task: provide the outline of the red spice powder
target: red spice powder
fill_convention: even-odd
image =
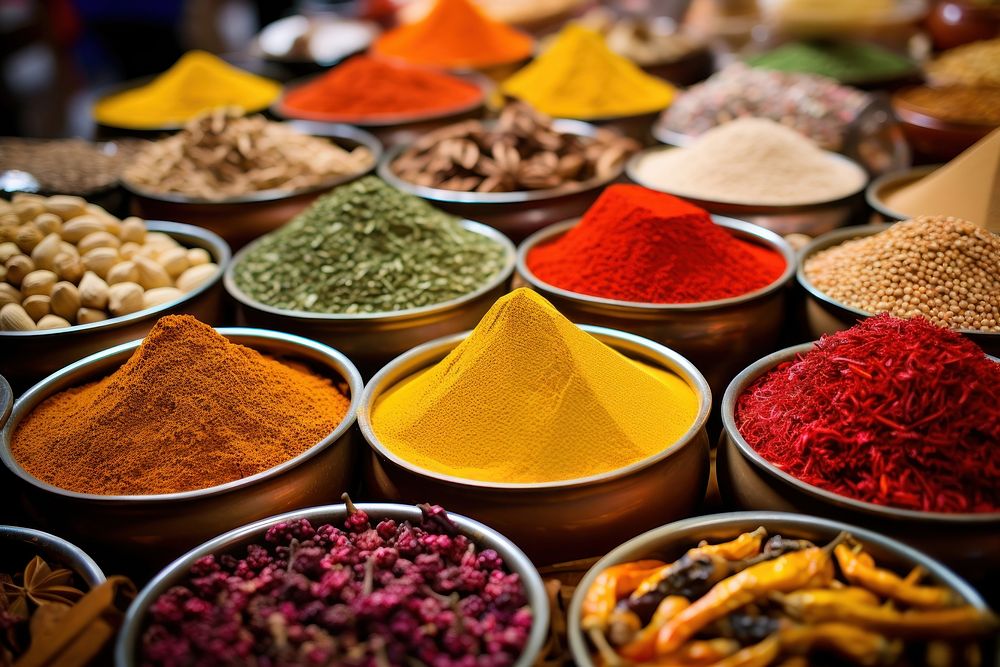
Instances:
[[[738,239],[712,221],[707,212],[676,197],[633,185],[614,185],[606,189],[577,225],[556,240],[533,248],[527,258],[528,267],[541,281],[572,292],[616,300],[651,303],[696,303],[739,296],[771,284],[785,272],[786,262],[781,255],[767,248]]]
[[[373,119],[444,112],[470,106],[483,99],[483,93],[479,87],[462,79],[429,69],[397,63],[391,63],[364,56],[356,56],[314,80],[287,92],[281,104],[283,110],[290,116],[320,119],[353,120]]]
[[[934,326],[923,318],[904,320],[883,313],[848,330],[821,338],[809,352],[781,365],[754,382],[737,400],[736,425],[746,441],[769,462],[804,482],[857,500],[914,510],[955,513],[1000,511],[1000,460],[995,453],[1000,442],[1000,364],[989,359],[979,347],[956,332]]]

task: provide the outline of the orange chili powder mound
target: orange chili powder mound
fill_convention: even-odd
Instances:
[[[430,12],[422,19],[412,24],[401,26],[386,33],[375,42],[372,48],[374,54],[400,59],[415,64],[456,68],[467,67],[482,67],[510,63],[529,57],[534,50],[534,40],[527,35],[489,17],[469,0],[437,0]]]
[[[483,98],[483,92],[478,86],[453,76],[427,68],[398,63],[392,63],[366,56],[356,56],[310,82],[286,92],[281,105],[282,109],[289,116],[347,121],[444,112],[474,105]]]
[[[304,365],[279,362],[252,349],[233,343],[192,316],[167,316],[160,319],[128,361],[115,372],[101,380],[57,393],[37,406],[19,426],[12,440],[12,455],[34,477],[65,490],[100,495],[139,495],[173,493],[207,488],[260,473],[301,454],[332,432],[348,412],[350,401],[329,380],[310,371]]]

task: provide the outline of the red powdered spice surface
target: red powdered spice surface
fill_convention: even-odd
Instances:
[[[995,512],[1000,510],[1000,459],[996,454],[1000,439],[1000,364],[989,359],[979,347],[956,332],[934,326],[923,318],[899,319],[883,313],[848,330],[821,338],[809,352],[781,365],[754,382],[737,400],[736,425],[746,441],[769,462],[804,482],[850,498],[905,509],[940,512]]]
[[[737,238],[713,222],[707,212],[676,197],[633,185],[614,185],[606,189],[577,225],[557,239],[534,248],[527,257],[528,267],[537,278],[556,287],[582,294],[623,301],[666,304],[703,302],[735,297],[763,288],[777,280],[785,270],[786,262],[780,254],[769,249]]]
[[[483,92],[478,86],[458,78],[431,69],[383,61],[365,56],[356,56],[312,81],[287,92],[281,104],[283,111],[291,116],[324,120],[360,120],[442,113],[471,106],[483,99]]]

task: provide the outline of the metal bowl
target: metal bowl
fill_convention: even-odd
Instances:
[[[470,329],[476,325],[498,298],[507,292],[515,263],[515,249],[510,240],[493,228],[466,219],[462,224],[465,229],[486,236],[504,247],[506,257],[503,268],[491,280],[472,292],[442,303],[399,311],[380,313],[332,314],[282,309],[264,304],[250,296],[237,286],[234,277],[235,267],[254,246],[250,245],[239,252],[225,273],[224,283],[227,293],[237,302],[237,318],[240,324],[286,331],[325,343],[345,352],[360,368],[365,377],[370,377],[387,362],[417,345],[439,337]]]
[[[818,252],[840,245],[849,240],[870,236],[884,231],[891,227],[892,223],[884,223],[862,226],[850,227],[830,232],[815,239],[799,253],[796,274],[797,281],[806,294],[805,308],[807,325],[811,335],[816,338],[820,336],[849,328],[858,322],[875,314],[848,305],[829,296],[812,284],[805,272],[805,262]],[[996,333],[967,329],[957,330],[980,346],[989,355],[1000,355],[1000,332]]]
[[[593,667],[593,661],[580,622],[584,597],[600,573],[611,566],[646,558],[658,558],[671,562],[702,540],[721,543],[763,525],[772,534],[779,534],[786,538],[807,539],[819,543],[827,543],[845,530],[862,542],[879,564],[906,573],[919,564],[936,584],[946,586],[960,595],[965,602],[981,610],[989,609],[981,596],[965,581],[938,561],[902,543],[866,528],[821,518],[782,512],[733,512],[692,518],[663,526],[639,536],[614,549],[591,568],[577,587],[568,610],[568,640],[575,664],[581,667]]]
[[[277,357],[290,357],[307,362],[328,376],[347,384],[352,405],[340,424],[327,436],[301,454],[265,472],[206,489],[158,495],[106,496],[68,491],[39,480],[20,466],[11,453],[11,442],[20,422],[41,402],[58,392],[109,375],[131,358],[141,340],[116,346],[70,365],[37,384],[17,401],[10,419],[0,435],[0,460],[18,479],[25,511],[37,522],[56,526],[61,532],[102,553],[128,557],[141,563],[160,565],[221,531],[283,511],[319,504],[338,498],[354,480],[354,425],[363,387],[359,373],[344,354],[321,344],[284,333],[242,328],[223,328],[217,330],[231,341]]]
[[[4,426],[11,412],[13,403],[13,393],[10,385],[4,377],[0,374],[0,430]]]
[[[271,108],[272,114],[280,118],[294,120],[304,120],[325,123],[346,123],[372,133],[386,148],[413,143],[423,135],[449,125],[466,120],[483,118],[486,113],[486,102],[495,87],[487,77],[477,73],[470,72],[450,75],[480,87],[481,97],[474,102],[450,109],[431,113],[388,116],[375,119],[353,118],[320,113],[310,113],[289,109],[284,106],[284,94]],[[314,76],[287,84],[286,91],[300,86],[318,77]]]
[[[17,332],[0,332],[0,368],[10,382],[15,392],[20,393],[41,379],[82,358],[112,346],[144,336],[160,317],[171,314],[191,314],[206,323],[216,324],[221,317],[223,293],[222,276],[231,258],[229,246],[213,232],[190,225],[153,220],[147,222],[147,230],[166,233],[184,247],[206,249],[220,269],[215,277],[176,300],[130,314],[94,323],[60,329]]]
[[[138,664],[136,657],[148,610],[158,597],[184,580],[192,565],[199,559],[209,554],[232,553],[254,543],[261,543],[267,528],[277,522],[295,519],[307,519],[315,525],[326,523],[342,523],[348,514],[345,505],[338,504],[295,511],[261,520],[230,531],[199,546],[171,563],[144,588],[129,608],[116,644],[115,667],[131,667]],[[520,575],[534,617],[532,627],[523,653],[514,667],[529,667],[533,665],[547,639],[549,619],[549,606],[544,584],[531,562],[515,544],[494,529],[466,517],[448,512],[450,517],[464,534],[481,547],[495,550],[510,570]],[[422,515],[418,507],[384,503],[357,503],[357,507],[375,518],[419,523]]]
[[[103,572],[90,556],[77,546],[57,536],[37,530],[23,527],[0,525],[0,553],[5,561],[2,565],[9,565],[9,559],[23,559],[25,563],[34,555],[40,556],[51,565],[60,565],[73,571],[88,590],[102,584],[106,579]]]
[[[427,200],[437,207],[461,217],[477,220],[498,229],[515,241],[519,241],[539,229],[553,223],[580,215],[590,207],[605,186],[619,178],[623,170],[618,171],[609,177],[589,179],[572,189],[561,189],[490,193],[465,192],[420,186],[401,179],[392,170],[391,165],[407,147],[397,146],[387,151],[378,168],[378,175],[395,188]],[[580,121],[559,119],[552,122],[553,127],[561,133],[592,137],[599,131],[596,126]]]
[[[468,480],[426,470],[407,462],[385,447],[374,434],[371,422],[371,409],[380,395],[395,383],[441,360],[468,336],[467,332],[426,343],[393,360],[368,382],[359,410],[359,426],[371,449],[366,475],[367,487],[378,497],[410,503],[429,496],[440,504],[478,519],[513,538],[538,565],[593,556],[631,536],[664,522],[692,514],[704,496],[709,472],[709,449],[705,426],[711,405],[711,392],[705,379],[691,363],[675,351],[629,333],[583,325],[582,329],[627,356],[675,372],[699,395],[699,414],[686,434],[661,452],[624,468],[585,478],[545,483],[509,483]]]
[[[221,200],[206,200],[175,193],[155,193],[122,179],[122,185],[133,196],[132,209],[135,214],[147,218],[159,218],[177,220],[209,229],[223,238],[234,248],[238,248],[250,241],[281,226],[307,207],[324,192],[368,174],[374,169],[382,154],[381,144],[374,136],[360,129],[347,125],[306,121],[288,121],[289,125],[303,133],[332,139],[337,145],[349,149],[362,145],[372,152],[373,161],[368,169],[354,174],[339,176],[317,185],[292,191],[279,189],[266,190]]]
[[[887,198],[897,191],[918,181],[931,174],[943,165],[938,164],[934,165],[926,165],[887,173],[873,180],[866,189],[865,196],[866,202],[884,219],[891,222],[910,219],[914,216],[893,210],[887,203]]]
[[[786,269],[779,278],[768,286],[737,297],[698,303],[668,304],[630,302],[581,294],[553,286],[536,277],[528,267],[527,256],[537,246],[555,240],[577,224],[577,220],[566,221],[536,232],[518,247],[516,278],[541,294],[571,321],[625,331],[647,338],[675,350],[694,363],[705,376],[714,394],[721,395],[729,381],[749,363],[776,348],[783,329],[786,296],[795,271],[796,253],[782,237],[756,225],[733,219],[713,216],[713,221],[738,238],[769,248],[782,255],[786,263]]]
[[[751,365],[738,375],[729,386],[722,400],[723,432],[718,449],[717,474],[723,497],[739,508],[754,510],[798,511],[869,527],[924,551],[972,577],[980,577],[995,569],[1000,561],[1000,513],[934,513],[888,507],[845,497],[803,482],[768,462],[750,446],[738,431],[735,420],[736,401],[751,383],[780,364],[810,350],[814,343],[806,343],[773,353]]]
[[[780,234],[801,233],[814,236],[844,225],[858,209],[865,186],[863,184],[856,192],[831,201],[797,205],[762,205],[704,200],[673,192],[668,193],[682,198],[713,213],[743,219]],[[626,165],[626,174],[631,181],[651,189],[666,192],[663,188],[644,181],[638,173],[639,164],[652,153],[675,149],[661,146],[644,150],[631,157]],[[857,163],[837,153],[827,152],[831,158],[863,169]]]

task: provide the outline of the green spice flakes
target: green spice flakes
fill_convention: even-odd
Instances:
[[[442,212],[417,197],[395,190],[376,177],[367,177],[333,190],[283,227],[261,238],[233,268],[236,285],[251,297],[271,307],[319,313],[355,314],[399,311],[445,302],[478,289],[504,268],[507,250],[497,241],[465,229],[459,219]]]

